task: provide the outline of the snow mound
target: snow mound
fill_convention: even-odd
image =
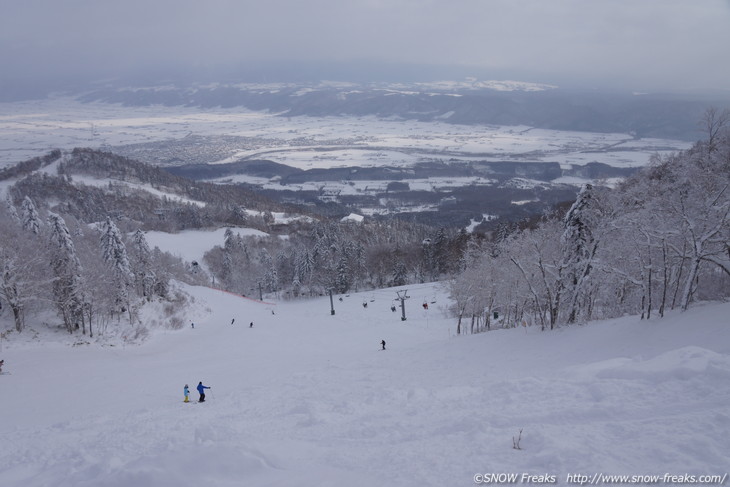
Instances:
[[[263,481],[276,469],[265,456],[255,451],[243,451],[220,445],[196,445],[178,449],[171,449],[137,458],[128,463],[120,465],[104,465],[104,471],[99,472],[100,465],[89,466],[72,477],[66,477],[65,481],[68,485],[81,486],[89,485],[111,487],[144,486],[171,487],[209,485],[233,485],[228,479],[236,479],[242,483]]]
[[[349,215],[342,218],[341,221],[344,222],[350,221],[351,222],[362,222],[365,218],[361,215],[359,215],[354,213],[350,213]]]
[[[608,362],[607,367],[597,372],[595,377],[607,379],[624,379],[639,380],[654,383],[677,380],[687,380],[695,377],[708,375],[713,377],[730,379],[730,356],[724,355],[696,346],[690,346],[663,353],[649,360],[633,359],[614,359]]]

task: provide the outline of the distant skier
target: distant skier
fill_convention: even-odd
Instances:
[[[250,323],[249,327],[252,328],[253,328],[253,322],[250,322]]]
[[[231,325],[233,325],[235,320],[235,319],[234,317],[231,321]]]
[[[197,389],[200,395],[199,402],[204,402],[205,400],[205,394],[204,390],[206,389],[210,389],[210,387],[206,386],[203,385],[202,382],[199,382]]]
[[[191,327],[193,330],[195,326],[194,323],[191,322]]]
[[[2,373],[2,368],[4,364],[4,360],[0,360],[0,373]]]
[[[188,384],[185,384],[184,389],[184,402],[189,402],[189,388]]]
[[[386,344],[385,340],[381,340],[381,342],[382,350],[386,350]]]

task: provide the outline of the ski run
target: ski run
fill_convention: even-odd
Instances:
[[[344,486],[463,486],[485,483],[526,483],[581,484],[596,479],[684,479],[726,475],[730,465],[730,303],[697,304],[685,312],[671,312],[663,319],[641,320],[634,316],[543,331],[536,326],[496,330],[476,335],[455,336],[455,319],[448,314],[449,296],[442,284],[409,286],[405,322],[392,308],[397,289],[386,289],[335,298],[333,316],[328,295],[308,300],[263,303],[208,288],[184,287],[196,300],[187,325],[177,331],[156,328],[147,340],[133,344],[122,340],[87,343],[29,320],[29,330],[2,341],[3,374],[0,378],[0,485],[6,487]],[[205,403],[197,403],[197,383],[209,386]],[[183,385],[190,385],[190,404],[183,403]],[[58,338],[33,339],[35,332]],[[12,327],[6,312],[2,329]]]

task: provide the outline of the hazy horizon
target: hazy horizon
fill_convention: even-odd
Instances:
[[[196,2],[189,0],[130,1],[117,3],[82,0],[30,0],[23,2],[0,0],[3,14],[0,18],[0,81],[6,90],[77,86],[104,79],[133,80],[189,80],[298,81],[318,79],[336,79],[358,81],[460,79],[470,75],[483,79],[511,79],[563,86],[634,91],[730,92],[730,73],[726,46],[730,45],[730,0],[707,0],[689,3],[683,0],[621,0],[586,2],[578,0],[457,0],[448,2],[436,0],[273,0],[268,2],[219,0]]]

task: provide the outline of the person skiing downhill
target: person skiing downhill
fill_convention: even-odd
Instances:
[[[189,402],[189,388],[188,384],[185,384],[184,389],[184,402]]]
[[[385,340],[381,340],[382,350],[386,350],[385,346],[386,344]]]
[[[204,402],[205,400],[205,394],[204,390],[206,389],[210,389],[210,387],[206,386],[203,385],[202,382],[199,382],[197,389],[200,395],[199,402]]]

